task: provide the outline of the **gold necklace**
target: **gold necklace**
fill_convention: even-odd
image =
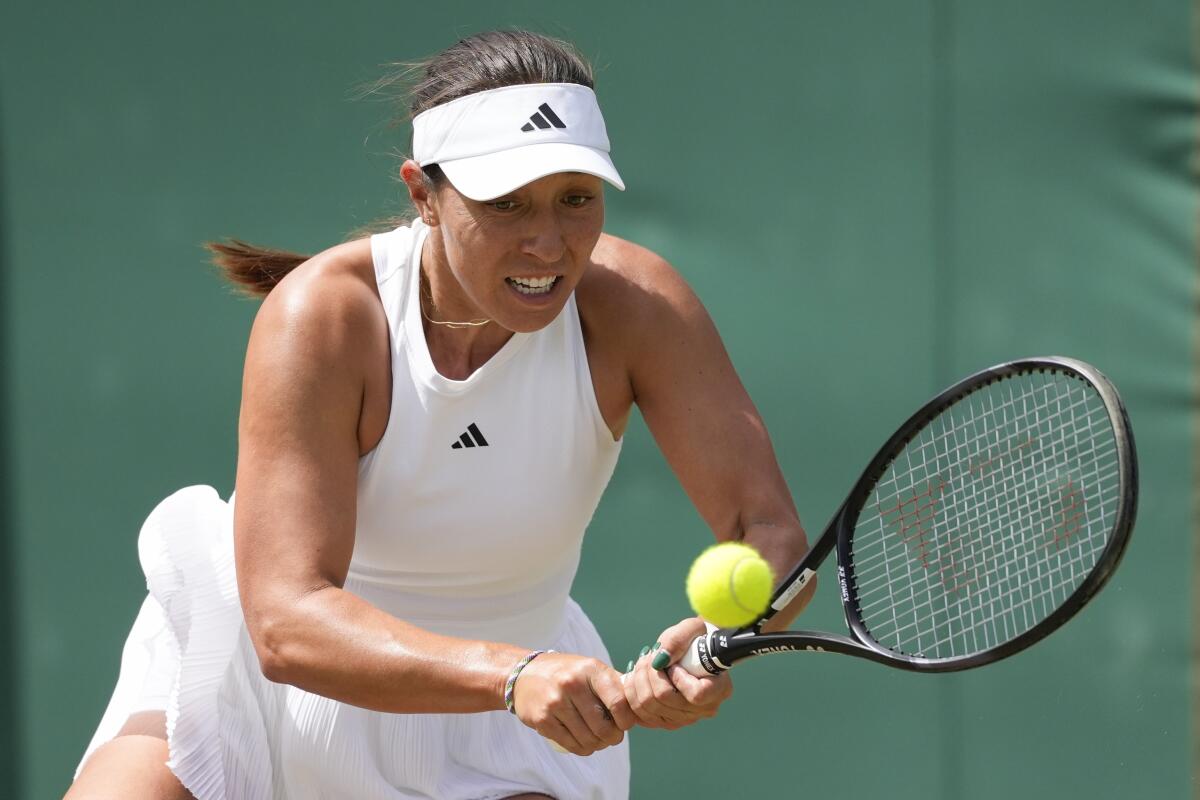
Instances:
[[[458,329],[483,326],[490,323],[491,319],[484,319],[461,322],[457,321],[446,321],[433,319],[425,310],[424,303],[419,302],[422,314],[426,320],[433,324],[445,326],[454,329]],[[421,271],[419,277],[419,284],[422,296],[427,299],[430,306],[433,307],[433,301],[430,288],[428,287],[425,274]]]

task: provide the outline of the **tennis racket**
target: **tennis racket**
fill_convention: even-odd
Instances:
[[[753,624],[737,629],[713,629],[696,639],[680,664],[695,676],[718,674],[752,656],[797,651],[824,651],[856,656],[909,671],[942,672],[978,667],[1005,658],[1039,641],[1079,612],[1110,578],[1125,551],[1135,519],[1138,468],[1127,414],[1114,386],[1094,367],[1074,359],[1051,357],[1013,361],[978,372],[942,392],[909,418],[876,454],[816,544],[777,587],[767,610]],[[815,631],[762,632],[762,626],[792,600],[836,547],[838,584],[850,636]]]

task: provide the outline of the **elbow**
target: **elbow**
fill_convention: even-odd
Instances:
[[[252,625],[247,617],[247,629],[257,657],[262,675],[268,680],[274,683],[291,683],[294,666],[290,657],[288,626],[279,614],[258,614]]]
[[[319,669],[323,660],[321,627],[313,622],[327,618],[324,607],[330,596],[323,589],[333,588],[333,584],[323,584],[298,596],[288,593],[277,593],[268,597],[254,596],[256,602],[243,600],[243,609],[248,633],[255,651],[263,676],[272,682],[300,686],[306,675],[311,675],[313,669]]]
[[[270,654],[260,649],[256,648],[258,654],[261,671],[264,678],[272,683],[283,684],[291,684],[292,682],[288,676],[289,674],[284,663],[276,656]]]

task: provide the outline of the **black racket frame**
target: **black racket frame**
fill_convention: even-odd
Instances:
[[[1126,409],[1112,383],[1097,368],[1075,359],[1054,356],[1022,359],[999,364],[968,376],[932,398],[903,424],[877,452],[815,545],[775,590],[769,610],[753,624],[737,629],[716,629],[697,642],[697,657],[706,671],[717,675],[742,659],[781,652],[806,651],[835,652],[864,658],[894,667],[917,672],[946,672],[964,670],[999,661],[1035,644],[1065,623],[1095,596],[1118,566],[1127,547],[1136,515],[1138,475],[1135,445]],[[965,656],[936,659],[903,654],[876,642],[865,627],[859,612],[850,551],[855,524],[872,488],[904,446],[933,418],[966,395],[1013,374],[1048,371],[1068,374],[1088,381],[1101,395],[1115,434],[1121,491],[1112,536],[1092,570],[1066,601],[1045,619],[1018,636],[995,647]],[[774,607],[781,596],[797,594],[795,584],[809,570],[815,571],[836,546],[838,581],[846,622],[854,638],[817,631],[785,631],[763,634],[761,627],[776,613]]]

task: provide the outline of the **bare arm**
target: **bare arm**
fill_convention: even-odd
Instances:
[[[629,388],[655,440],[692,501],[719,541],[743,540],[757,548],[772,565],[777,576],[784,577],[809,547],[763,422],[735,372],[711,319],[690,288],[669,264],[648,251],[626,243],[617,243],[604,255],[623,265],[609,295],[623,297],[618,306],[626,339],[618,349],[627,355]],[[675,665],[664,672],[652,668],[650,658],[644,658],[626,681],[626,693],[642,725],[675,728],[715,714],[718,706],[733,692],[728,674],[714,679],[697,679]],[[677,661],[693,638],[704,631],[702,620],[693,617],[667,629],[659,639],[671,662]],[[764,627],[768,630],[785,629],[809,601],[815,588],[815,581]]]
[[[620,307],[628,342],[624,343],[632,395],[657,443],[696,508],[719,541],[743,540],[757,548],[774,568],[777,578],[785,576],[809,547],[788,488],[780,470],[764,424],[735,371],[713,323],[697,297],[669,264],[645,249],[621,242],[614,257],[635,265],[625,272],[630,286]],[[812,585],[766,625],[767,631],[785,628],[807,604],[816,585]]]
[[[266,676],[344,702],[386,712],[481,711],[502,708],[501,695],[506,672],[524,653],[515,646],[449,638],[406,624],[342,589],[353,550],[357,495],[358,427],[368,370],[386,347],[386,328],[380,329],[382,311],[370,287],[349,273],[311,268],[291,276],[265,299],[254,325],[247,352],[240,423],[235,526],[238,581],[249,632]]]

